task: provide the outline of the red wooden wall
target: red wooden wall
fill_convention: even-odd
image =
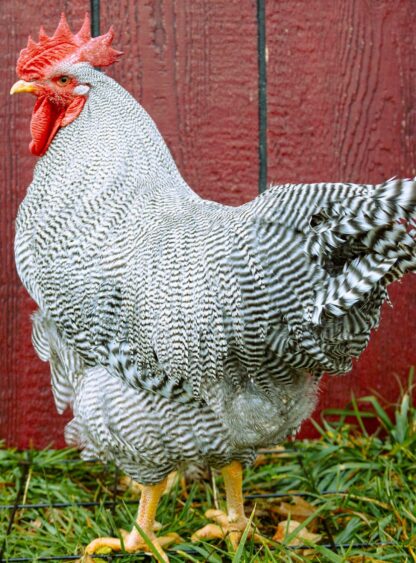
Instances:
[[[268,182],[353,181],[378,182],[392,176],[416,176],[416,42],[414,38],[416,6],[413,0],[302,0],[270,1],[266,2],[267,30],[268,120]],[[258,85],[256,0],[101,0],[101,30],[113,23],[116,33],[116,46],[125,52],[123,59],[109,72],[137,97],[158,123],[186,180],[203,196],[234,205],[255,197],[258,183]],[[36,34],[41,23],[52,32],[63,9],[76,29],[89,7],[89,0],[27,0],[24,5],[16,0],[0,1],[0,236],[0,438],[19,446],[62,445],[62,431],[66,418],[55,414],[47,366],[37,359],[31,347],[29,317],[33,307],[16,276],[13,258],[13,220],[31,177],[35,159],[27,153],[32,97],[7,95],[15,79],[15,60],[29,33]],[[409,366],[416,363],[415,338],[416,325],[415,304],[416,279],[410,277],[390,290],[394,308],[384,308],[382,325],[351,375],[323,381],[320,408],[346,405],[353,391],[357,396],[376,390],[392,402],[398,395],[397,379],[405,383]]]

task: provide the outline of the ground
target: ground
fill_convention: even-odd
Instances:
[[[255,545],[248,537],[234,553],[229,541],[193,544],[189,541],[192,533],[205,524],[204,512],[213,506],[224,507],[224,495],[221,481],[216,474],[199,483],[186,483],[179,477],[173,479],[171,491],[163,497],[158,512],[158,521],[163,525],[162,532],[177,532],[184,541],[169,551],[171,562],[204,561],[212,563],[233,562],[327,561],[332,562],[416,561],[416,408],[412,406],[411,393],[404,391],[401,403],[388,412],[374,396],[359,402],[353,400],[348,411],[328,412],[319,427],[321,438],[313,441],[290,441],[274,451],[261,453],[255,466],[245,473],[244,487],[247,515],[253,514],[253,519],[264,536],[276,541]],[[96,536],[117,533],[118,528],[130,528],[134,518],[139,491],[111,466],[82,462],[75,450],[16,451],[0,447],[0,561],[21,561],[76,560],[84,547]],[[378,418],[380,429],[374,436],[366,433],[365,420]],[[147,556],[118,555],[113,561],[141,561]],[[16,502],[20,505],[41,505],[13,508]],[[111,559],[104,555],[100,561]]]

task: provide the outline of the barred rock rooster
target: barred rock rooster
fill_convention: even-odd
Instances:
[[[59,413],[71,405],[75,417],[67,429],[67,440],[84,448],[84,455],[114,460],[128,475],[144,485],[136,525],[123,539],[98,537],[85,550],[90,555],[105,547],[133,552],[148,549],[140,531],[144,531],[166,562],[164,547],[174,538],[154,534],[155,513],[169,473],[180,466],[203,461],[221,470],[225,480],[228,514],[211,513],[220,525],[208,525],[194,537],[210,538],[230,532],[236,543],[247,523],[243,508],[242,467],[252,462],[259,447],[274,445],[294,431],[313,412],[319,379],[323,373],[336,374],[348,371],[368,343],[371,330],[377,326],[388,285],[416,267],[416,182],[393,179],[380,185],[322,184],[274,186],[250,203],[235,208],[200,199],[181,176],[155,124],[141,106],[121,86],[96,68],[111,65],[121,54],[112,48],[113,32],[91,39],[88,16],[78,34],[72,34],[63,15],[52,38],[41,29],[37,43],[30,38],[17,63],[18,80],[10,92],[32,92],[37,98],[31,122],[31,152],[39,157],[33,180],[17,215],[15,248],[17,268],[23,283],[39,307],[33,319],[33,343],[41,359],[50,362],[53,393]]]

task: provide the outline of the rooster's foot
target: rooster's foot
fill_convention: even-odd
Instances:
[[[220,510],[211,509],[205,512],[206,517],[213,520],[216,524],[209,524],[198,530],[193,534],[191,540],[195,542],[202,540],[218,539],[227,538],[229,539],[234,550],[236,550],[241,539],[243,533],[247,526],[249,521],[244,515],[237,518],[231,518],[224,512]],[[254,532],[254,529],[250,528],[249,535],[254,541],[263,542],[264,538]]]
[[[167,479],[164,480],[154,485],[144,485],[142,489],[138,513],[135,526],[130,533],[123,530],[120,531],[122,539],[107,537],[98,538],[92,541],[85,550],[84,563],[93,563],[94,559],[91,555],[97,555],[111,552],[124,550],[130,553],[141,551],[148,553],[152,552],[148,544],[150,542],[154,549],[165,562],[170,562],[163,548],[175,542],[182,542],[178,534],[172,533],[162,537],[156,537],[154,530],[159,526],[155,520],[156,510],[161,496],[166,487]],[[149,541],[145,541],[146,536]],[[139,532],[143,531],[143,535]]]
[[[129,553],[133,553],[141,551],[148,553],[152,553],[149,547],[138,531],[135,529],[129,533],[123,530],[120,530],[123,539],[122,543],[120,539],[109,537],[101,537],[94,540],[86,547],[83,563],[93,563],[95,559],[89,556],[91,555],[107,554],[112,551],[120,551],[124,550]],[[180,536],[174,533],[170,533],[165,536],[157,537],[153,534],[147,535],[155,549],[165,562],[169,563],[169,559],[163,548],[165,548],[174,543],[181,542]]]

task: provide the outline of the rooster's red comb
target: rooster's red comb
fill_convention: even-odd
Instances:
[[[87,13],[81,28],[77,34],[72,34],[64,14],[62,14],[57,28],[53,36],[49,37],[41,26],[38,44],[29,36],[27,47],[21,51],[17,64],[17,73],[21,79],[32,80],[41,77],[44,73],[45,68],[69,58],[72,62],[87,62],[94,66],[108,66],[115,62],[122,53],[110,47],[114,37],[112,28],[105,34],[92,39],[90,31],[90,19]]]

